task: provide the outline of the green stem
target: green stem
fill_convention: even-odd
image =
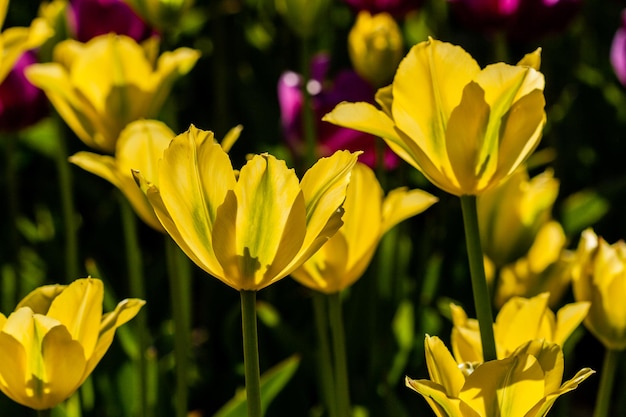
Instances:
[[[141,250],[138,235],[137,219],[131,206],[123,194],[119,193],[119,197],[123,229],[126,248],[126,254],[130,291],[132,296],[146,300],[143,276],[143,266]],[[139,387],[138,385],[139,410],[138,414],[142,417],[149,417],[147,402],[147,363],[145,354],[147,349],[147,319],[146,310],[144,307],[134,320],[137,330],[140,354],[138,359]]]
[[[10,135],[1,139],[6,143],[5,156],[6,196],[8,215],[7,224],[9,236],[7,254],[9,258],[9,262],[13,273],[4,273],[3,278],[2,289],[3,311],[11,311],[21,298],[21,275],[19,257],[19,253],[21,244],[19,233],[17,227],[17,221],[19,213],[19,190],[16,159],[17,136]]]
[[[348,373],[346,356],[345,335],[343,323],[341,299],[339,291],[335,293],[328,295],[329,319],[332,339],[333,353],[335,369],[335,382],[337,406],[339,417],[347,417],[351,416],[350,398],[349,391]]]
[[[331,360],[330,343],[328,333],[327,295],[315,291],[312,298],[313,302],[315,325],[317,333],[318,349],[318,363],[321,380],[320,385],[325,404],[328,410],[329,417],[338,417],[335,396],[335,383],[333,375],[333,368]]]
[[[260,390],[260,372],[258,346],[256,307],[256,291],[241,290],[240,292],[241,298],[243,343],[244,355],[245,379],[247,402],[248,417],[262,417],[262,412]]]
[[[63,219],[65,236],[65,259],[66,279],[70,281],[79,278],[78,246],[77,229],[75,221],[76,218],[74,206],[73,191],[73,182],[68,155],[65,136],[59,127],[57,136],[56,163],[59,179],[59,190],[61,201],[61,207]]]
[[[191,304],[190,289],[190,268],[186,257],[172,239],[166,236],[166,254],[171,300],[172,313],[174,324],[174,348],[176,383],[175,406],[175,417],[183,417],[187,416],[188,386],[187,382],[189,345],[191,340],[190,309]]]
[[[52,413],[52,409],[46,409],[44,410],[37,410],[37,416],[40,417],[51,417]]]
[[[602,369],[600,376],[601,378],[595,407],[593,417],[605,417],[609,416],[609,408],[610,410],[612,392],[619,360],[620,351],[609,349],[607,349],[605,353]]]
[[[478,225],[478,221],[476,201],[476,196],[470,195],[465,195],[460,197],[461,201],[466,239],[466,244],[469,261],[471,279],[473,295],[476,313],[479,324],[483,353],[484,362],[497,359],[496,348],[493,330],[493,315],[491,305],[490,293],[487,282],[484,267],[484,261]]]

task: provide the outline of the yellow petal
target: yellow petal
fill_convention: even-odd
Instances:
[[[456,362],[442,341],[436,336],[432,337],[427,335],[425,339],[425,350],[426,362],[431,381],[442,386],[447,395],[451,397],[458,397],[464,385],[466,379]]]
[[[450,398],[447,394],[443,387],[429,380],[416,380],[406,377],[405,382],[406,386],[421,394],[426,400],[437,417],[482,417],[457,398]]]
[[[397,127],[414,141],[417,145],[438,168],[446,172],[450,172],[444,141],[447,123],[453,110],[460,102],[463,89],[476,75],[481,70],[475,60],[460,47],[431,39],[414,46],[400,64],[393,82],[393,100],[392,109],[393,119]]]
[[[553,341],[554,342],[562,346],[568,338],[586,317],[588,313],[591,303],[587,302],[578,302],[567,304],[557,311],[557,326]]]
[[[519,66],[528,66],[538,71],[540,70],[541,58],[541,48],[537,48],[536,50],[531,53],[526,54],[517,64]]]
[[[558,397],[577,388],[580,383],[596,372],[589,368],[583,368],[571,379],[562,385],[560,389],[548,395],[530,411],[524,417],[545,417]]]
[[[438,201],[438,198],[427,192],[418,189],[410,190],[403,188],[397,188],[389,192],[385,198],[383,204],[383,219],[382,232],[385,233],[398,223],[422,212]]]
[[[535,358],[542,369],[544,374],[543,380],[546,394],[558,389],[561,383],[564,369],[564,361],[562,349],[558,344],[550,342],[544,339],[534,339],[521,346],[512,355],[531,355]]]
[[[91,356],[87,358],[87,364],[85,370],[85,377],[89,375],[107,351],[113,340],[116,329],[130,320],[138,314],[145,301],[137,299],[125,299],[118,303],[114,311],[108,313],[103,316],[99,327],[99,331],[97,343]]]
[[[484,98],[484,91],[478,84],[471,82],[464,87],[460,104],[451,112],[446,130],[442,137],[445,137],[445,144],[451,167],[449,172],[442,163],[442,171],[451,177],[453,172],[459,187],[457,194],[475,195],[488,185],[496,163],[494,159],[497,154],[495,148],[485,149],[489,144],[485,137],[490,115],[490,109]]]
[[[65,290],[54,299],[48,312],[48,317],[56,319],[64,325],[70,333],[73,339],[76,340],[83,346],[85,357],[89,358],[92,354],[98,339],[98,329],[102,315],[102,307],[104,292],[102,281],[91,278],[74,280]]]
[[[480,335],[478,321],[475,319],[468,319],[467,315],[462,307],[452,304],[450,306],[454,328],[451,333],[451,340],[452,350],[455,358],[458,363],[483,363],[482,345]]]
[[[20,301],[16,308],[16,311],[22,307],[29,307],[34,313],[39,314],[46,315],[52,302],[66,287],[65,285],[53,284],[55,285],[48,285],[39,287],[32,291]]]

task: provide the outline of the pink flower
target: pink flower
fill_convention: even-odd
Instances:
[[[68,19],[77,40],[85,42],[97,36],[108,33],[115,33],[128,36],[138,41],[142,41],[151,36],[153,32],[149,26],[135,13],[131,7],[122,0],[71,0],[68,12]]]
[[[25,128],[34,124],[47,115],[49,108],[47,99],[43,91],[31,84],[24,75],[24,71],[28,66],[37,62],[35,53],[31,51],[27,51],[20,57],[7,77],[0,85],[0,130],[5,131],[15,131]]]
[[[616,32],[612,42],[610,53],[610,60],[616,75],[622,85],[626,86],[626,9],[622,11],[621,18],[621,27]]]
[[[470,29],[486,33],[503,32],[511,39],[520,41],[540,38],[550,33],[556,33],[563,31],[580,9],[581,0],[448,0],[458,21]]]
[[[316,132],[318,139],[318,153],[322,156],[329,156],[338,150],[365,151],[358,159],[373,168],[376,164],[376,141],[380,140],[374,136],[350,129],[342,128],[320,120],[324,115],[329,112],[339,103],[343,101],[362,101],[373,102],[375,93],[374,88],[361,78],[352,70],[344,70],[339,72],[334,80],[326,83],[325,79],[330,63],[328,56],[321,54],[312,59],[311,78],[307,83],[307,88],[311,96],[312,104],[316,122]],[[303,155],[305,147],[302,128],[302,111],[303,103],[302,86],[303,80],[302,75],[289,71],[282,74],[278,83],[278,96],[281,114],[281,122],[286,141],[293,152],[299,156]],[[391,169],[398,165],[399,159],[392,151],[385,147],[385,167]]]

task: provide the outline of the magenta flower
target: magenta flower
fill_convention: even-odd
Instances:
[[[18,60],[11,71],[6,78],[0,85],[0,130],[5,131],[16,131],[25,128],[34,124],[47,115],[49,108],[47,99],[43,91],[31,84],[25,77],[24,72],[27,67],[37,62],[35,53],[31,51],[26,51]]]
[[[540,38],[551,33],[557,33],[563,31],[580,9],[581,0],[448,0],[458,21],[470,29],[486,33],[503,32],[512,40],[530,40]]]
[[[347,4],[357,12],[364,10],[374,14],[386,12],[396,17],[400,17],[403,16],[409,12],[417,9],[422,5],[423,1],[421,0],[343,0]]]
[[[376,142],[378,138],[355,130],[339,127],[321,120],[322,116],[329,112],[339,103],[343,101],[360,101],[373,102],[375,93],[374,88],[361,78],[352,70],[344,70],[339,72],[333,81],[328,82],[325,78],[330,66],[329,56],[321,54],[312,58],[311,77],[307,84],[307,88],[312,97],[312,104],[315,115],[316,125],[316,132],[318,139],[318,153],[322,156],[329,156],[338,150],[365,151],[359,157],[359,161],[372,167],[376,166]],[[289,71],[282,74],[278,83],[278,95],[283,133],[290,148],[297,156],[303,156],[305,145],[302,131],[302,116],[303,96],[301,91],[303,80],[302,75]],[[399,159],[392,151],[385,147],[385,167],[391,169],[398,165]]]
[[[68,18],[70,26],[73,30],[75,38],[82,42],[86,42],[94,37],[111,32],[128,36],[138,41],[142,41],[150,37],[153,33],[152,29],[137,15],[131,7],[122,0],[71,0],[68,10]]]
[[[626,86],[626,9],[622,11],[621,18],[621,27],[616,32],[612,42],[610,53],[610,60],[616,75],[622,85]]]

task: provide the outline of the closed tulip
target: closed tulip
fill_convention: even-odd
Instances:
[[[469,365],[459,366],[443,343],[439,338],[426,336],[425,345],[426,362],[431,380],[416,380],[406,377],[406,385],[422,395],[438,417],[492,417],[496,416],[517,417],[542,417],[546,415],[558,397],[575,389],[583,381],[595,372],[591,369],[583,368],[571,379],[562,383],[564,368],[563,354],[559,345],[542,340],[534,340],[526,343],[517,349],[508,357],[483,363],[475,367]]]
[[[357,19],[348,36],[348,51],[353,66],[356,72],[373,86],[378,88],[386,85],[390,82],[403,55],[403,45],[402,34],[396,21],[387,13],[381,13],[373,15],[366,11],[362,11],[357,15]]]
[[[127,124],[138,119],[156,117],[166,99],[175,80],[180,76],[190,71],[199,57],[199,52],[188,48],[180,48],[174,51],[164,53],[155,61],[157,43],[152,39],[141,45],[127,36],[109,34],[96,37],[84,44],[70,39],[62,42],[54,48],[54,62],[30,66],[26,73],[30,81],[44,91],[60,115],[80,139],[91,148],[109,154],[114,153],[117,139]]]
[[[240,171],[235,171],[226,152],[214,140],[213,133],[192,127],[188,131],[175,137],[164,153],[158,169],[158,186],[150,182],[139,172],[134,173],[164,228],[187,255],[202,269],[236,290],[259,290],[288,275],[321,247],[341,227],[342,205],[352,169],[358,155],[343,151],[318,161],[299,181],[293,170],[287,168],[285,163],[268,154],[254,155]]]
[[[139,311],[145,302],[137,299],[127,299],[120,302],[113,312],[102,314],[104,290],[102,282],[96,278],[78,279],[68,286],[58,285],[48,285],[34,290],[19,303],[15,311],[7,317],[0,313],[0,356],[5,358],[0,366],[0,390],[13,400],[32,409],[41,410],[52,408],[72,395],[91,373],[111,345],[116,329],[134,317]]]
[[[555,343],[561,346],[584,319],[588,312],[590,302],[580,302],[569,304],[561,308],[555,315],[548,306],[549,294],[543,293],[531,298],[514,297],[505,303],[496,318],[494,325],[494,332],[498,359],[506,358],[522,345],[527,342],[534,339],[543,339],[551,343]],[[476,363],[483,363],[482,349],[479,336],[478,323],[475,319],[469,319],[461,306],[451,305],[452,316],[454,325],[451,338],[454,355],[459,363],[467,362]]]
[[[617,78],[622,85],[626,86],[626,9],[621,12],[621,24],[615,33],[611,44],[610,55],[610,61]]]
[[[596,235],[592,229],[587,229],[582,234],[578,247],[572,271],[572,283],[575,300],[592,302],[589,312],[584,322],[586,328],[608,349],[615,351],[620,351],[626,349],[626,305],[623,298],[626,293],[626,244],[621,240],[611,245]]]
[[[339,231],[324,244],[324,246],[299,268],[292,272],[292,276],[300,283],[312,289],[329,294],[341,291],[351,285],[360,278],[371,261],[380,240],[387,231],[398,223],[425,210],[437,201],[435,197],[421,190],[410,190],[403,188],[392,190],[386,197],[372,170],[363,164],[358,163],[353,170],[347,192],[344,208],[343,225]]]
[[[414,46],[401,62],[391,85],[378,90],[377,99],[380,109],[368,103],[341,103],[323,119],[329,122],[373,134],[382,137],[399,156],[419,170],[436,186],[454,195],[477,195],[498,184],[514,172],[538,145],[545,122],[544,77],[538,70],[539,51],[528,55],[515,66],[499,63],[481,69],[474,59],[460,47],[431,39]]]

